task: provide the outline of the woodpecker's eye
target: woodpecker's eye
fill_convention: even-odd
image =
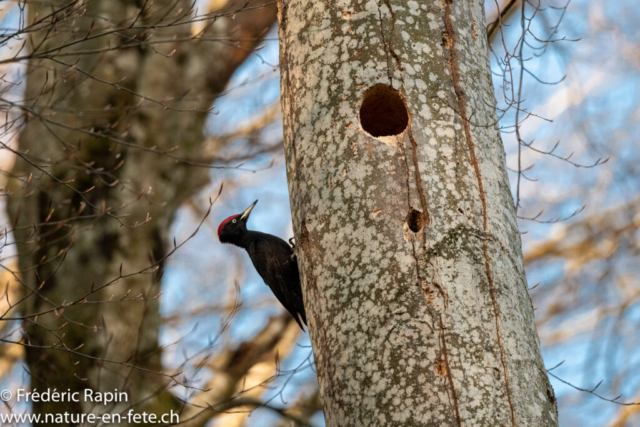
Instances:
[[[233,218],[232,223],[236,223],[237,221],[238,220],[234,219]]]

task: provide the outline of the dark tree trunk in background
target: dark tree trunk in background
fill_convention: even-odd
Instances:
[[[543,365],[522,259],[521,243],[505,165],[505,156],[496,120],[495,103],[489,65],[483,2],[443,0],[420,1],[394,0],[363,2],[348,0],[332,4],[295,0],[279,2],[282,104],[288,179],[307,313],[327,426],[434,426],[557,426],[556,402]]]
[[[40,31],[30,34],[28,46],[37,46],[39,52],[115,28],[124,29],[109,36],[91,38],[28,63],[25,104],[31,113],[19,139],[19,152],[28,154],[17,158],[13,173],[18,177],[10,183],[15,195],[9,199],[9,212],[15,229],[24,294],[39,288],[22,307],[22,315],[47,311],[59,304],[75,300],[111,280],[143,270],[167,253],[172,236],[168,235],[175,212],[184,200],[208,182],[209,169],[194,167],[153,151],[166,151],[178,146],[170,155],[206,164],[202,143],[204,125],[215,96],[223,90],[234,70],[241,64],[275,20],[275,5],[208,22],[207,36],[245,40],[240,43],[178,41],[191,36],[191,25],[143,27],[172,22],[191,6],[191,1],[156,0],[150,3],[119,0],[87,1],[84,16],[57,23],[55,32]],[[90,300],[143,296],[145,301],[77,305],[24,322],[26,338],[32,347],[58,345],[61,335],[66,346],[92,357],[126,363],[154,371],[162,370],[158,342],[160,319],[158,308],[159,270],[122,279],[92,295]],[[125,390],[129,392],[129,403],[145,400],[141,408],[162,413],[172,406],[170,395],[161,388],[171,380],[121,364],[105,363],[60,351],[27,347],[27,362],[34,388]],[[153,34],[152,40],[169,40],[175,36],[176,42],[90,54],[86,52],[125,45],[131,36],[143,41]],[[69,411],[68,404],[34,403],[34,413]],[[29,20],[51,14],[51,7],[40,7],[29,4]],[[143,3],[149,8],[133,23]],[[109,215],[130,215],[119,220]],[[72,411],[82,411],[79,403]],[[79,215],[82,219],[68,220]]]

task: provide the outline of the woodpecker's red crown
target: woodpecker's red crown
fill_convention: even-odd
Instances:
[[[224,226],[231,221],[231,220],[240,218],[242,214],[237,214],[229,217],[222,221],[219,226],[217,232],[218,237],[220,237],[220,234]]]

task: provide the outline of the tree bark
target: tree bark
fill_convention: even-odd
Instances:
[[[161,320],[158,300],[153,298],[159,293],[159,271],[136,274],[163,257],[171,247],[169,231],[176,210],[194,192],[208,182],[209,170],[176,161],[175,157],[207,164],[202,143],[207,111],[230,78],[276,20],[276,7],[255,8],[263,3],[250,2],[249,10],[208,22],[205,37],[227,39],[220,42],[179,41],[191,37],[191,25],[170,25],[193,4],[190,0],[142,2],[134,0],[99,0],[76,5],[87,9],[72,18],[58,21],[30,34],[28,44],[39,48],[31,54],[52,50],[50,55],[29,60],[25,100],[30,115],[19,138],[19,155],[14,168],[13,193],[8,204],[18,248],[23,291],[29,297],[19,308],[23,317],[49,310],[65,302],[75,301],[106,283],[115,282],[90,295],[94,301],[143,296],[143,301],[75,305],[25,321],[25,341],[32,388],[78,391],[87,388],[103,391],[129,391],[129,404],[143,402],[135,410],[162,413],[178,404],[165,389],[172,382],[165,377],[130,367],[162,371],[158,337]],[[32,404],[34,413],[93,412],[101,409],[79,403],[38,403]],[[52,5],[29,4],[29,22],[52,14]],[[69,349],[76,349],[88,357],[42,348],[63,343]],[[150,46],[144,40],[167,40],[176,41]],[[54,48],[75,39],[79,41],[60,51]],[[116,48],[140,39],[140,47]],[[113,34],[93,38],[98,33],[121,28]],[[116,47],[100,54],[86,52]],[[130,215],[120,220],[108,215]],[[228,10],[242,8],[235,3]]]
[[[321,2],[282,0],[279,5],[282,104],[288,181],[306,307],[327,426],[414,425],[464,426],[557,426],[555,397],[542,360],[523,264],[520,239],[497,120],[490,72],[483,1],[342,0],[331,6]]]

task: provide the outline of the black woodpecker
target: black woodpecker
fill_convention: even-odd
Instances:
[[[231,216],[223,221],[218,228],[218,236],[221,243],[230,243],[246,250],[255,268],[264,281],[270,288],[276,297],[295,319],[304,331],[301,321],[307,324],[303,301],[299,272],[296,259],[292,248],[288,243],[276,236],[255,231],[247,230],[246,226],[250,213],[259,200],[257,200],[242,213]]]

